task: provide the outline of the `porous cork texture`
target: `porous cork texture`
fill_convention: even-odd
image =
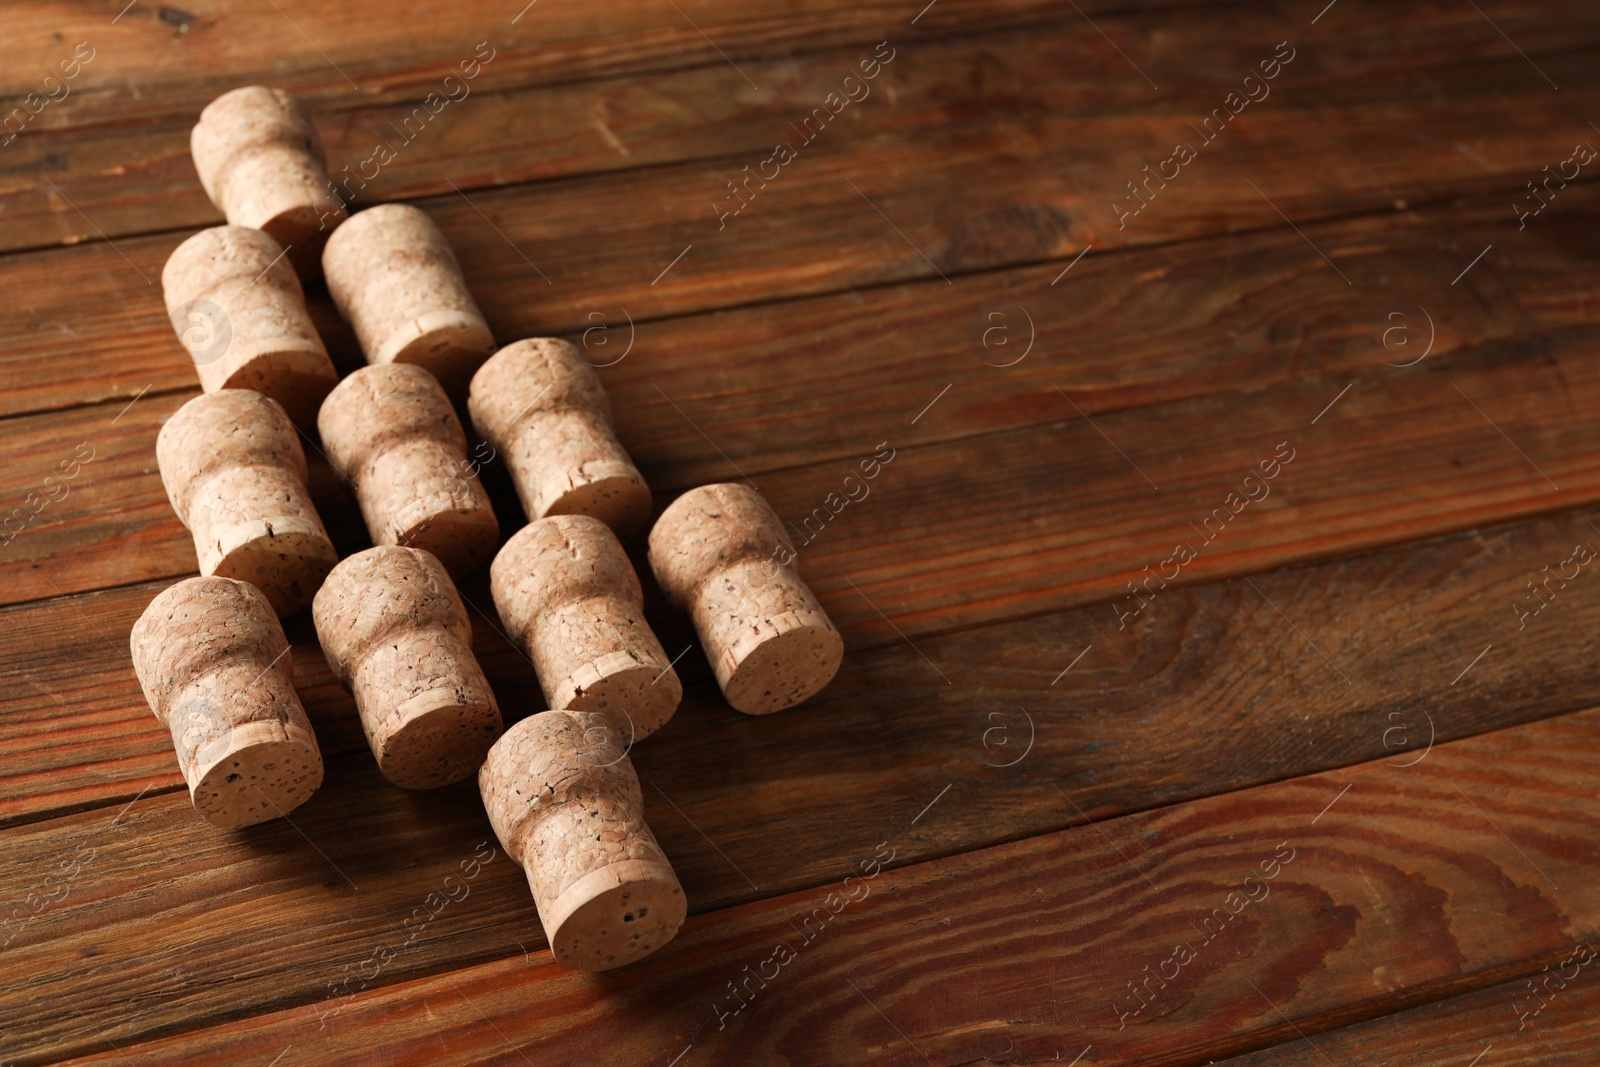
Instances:
[[[204,230],[183,241],[168,258],[162,273],[163,294],[170,321],[196,367],[202,386],[208,393],[227,388],[253,389],[280,402],[297,425],[310,427],[318,405],[337,381],[337,372],[308,314],[301,285],[277,241],[261,230],[229,225]]]
[[[191,155],[205,191],[230,224],[265,231],[286,249],[296,271],[308,281],[321,276],[321,253],[326,240],[346,218],[345,205],[329,183],[323,146],[315,127],[291,95],[283,91],[262,86],[249,86],[230,91],[209,103],[191,134]]]
[[[622,742],[606,718],[592,713],[554,710],[535,714],[513,726],[493,747],[479,775],[480,792],[496,834],[506,850],[525,869],[555,960],[574,969],[602,970],[623,966],[647,955],[674,937],[686,916],[686,899],[675,873],[644,820],[641,788]]]
[[[466,436],[447,396],[433,375],[421,367],[404,363],[366,367],[346,377],[325,399],[318,417],[319,434],[330,462],[352,482],[373,544],[409,546],[431,552],[455,578],[470,573],[493,556],[500,530],[489,498],[466,457]]]
[[[490,567],[491,589],[499,616],[512,638],[533,662],[550,708],[589,711],[610,716],[625,745],[651,735],[673,716],[682,697],[682,686],[660,643],[644,618],[641,584],[615,534],[597,518],[565,514],[538,520],[524,527],[505,544]]]
[[[835,676],[843,655],[843,639],[792,564],[795,555],[776,513],[758,492],[744,484],[703,485],[682,495],[662,513],[650,534],[648,557],[660,587],[676,605],[688,612],[726,699],[735,709],[751,714],[767,714],[799,704],[821,690]]]
[[[324,577],[338,559],[305,485],[306,461],[293,426],[278,404],[253,391],[228,389],[195,397],[180,408],[161,429],[157,442],[157,457],[163,483],[178,517],[193,534],[200,573],[247,581],[260,589],[280,616],[294,614],[309,606]]]
[[[467,288],[458,262],[443,234],[423,210],[404,204],[383,204],[358,213],[331,237],[322,255],[328,288],[342,316],[352,325],[368,364],[404,363],[419,364],[434,374],[453,397],[464,393],[470,376],[494,351],[495,343],[487,324]]]
[[[606,523],[625,541],[644,527],[651,509],[651,495],[647,485],[612,429],[610,400],[593,369],[570,343],[553,337],[518,341],[497,352],[472,378],[468,408],[475,428],[506,460],[525,511],[530,520],[565,514],[590,515]]]
[[[245,583],[221,577],[197,577],[184,580],[159,594],[136,622],[129,640],[134,667],[146,699],[157,718],[169,726],[180,767],[197,813],[216,826],[236,828],[283,816],[307,800],[322,782],[323,765],[312,728],[294,690],[289,645],[273,609],[259,590]]]
[[[497,703],[471,648],[472,628],[463,603],[442,564],[426,550],[382,545],[351,556],[335,567],[314,599],[313,620],[330,669],[353,694],[366,737],[382,773],[394,784],[409,789],[435,788],[465,779],[477,770],[503,727]]]

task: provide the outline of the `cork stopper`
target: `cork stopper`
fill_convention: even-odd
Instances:
[[[288,257],[302,278],[313,280],[321,275],[321,253],[328,236],[346,219],[345,206],[327,177],[324,149],[317,131],[297,102],[286,91],[249,85],[221,95],[203,110],[190,138],[194,164],[207,194],[231,225],[263,230],[288,250]]]
[[[266,597],[251,585],[221,577],[192,577],[158,594],[133,627],[130,642],[133,665],[145,696],[156,717],[170,727],[177,758],[197,812],[210,823],[227,828],[243,827],[287,814],[310,797],[322,782],[323,765],[314,733],[293,687],[292,660],[284,632]]]
[[[344,318],[350,322],[369,364],[413,363],[431,370],[453,397],[463,394],[470,376],[496,348],[489,328],[465,284],[458,261],[440,230],[422,210],[406,204],[383,204],[358,213],[331,237],[322,256],[329,291]]]
[[[261,590],[279,615],[293,614],[310,606],[314,593],[338,558],[306,489],[306,462],[294,428],[279,405],[254,391],[228,389],[195,397],[180,408],[159,431],[156,454],[164,486],[179,518],[193,535],[200,573],[247,581]]]
[[[435,788],[459,781],[475,773],[503,727],[497,703],[471,648],[472,627],[462,601],[442,564],[427,551],[384,545],[352,555],[334,568],[314,599],[313,620],[331,672],[353,693],[364,731],[383,775],[396,785],[411,789]]]
[[[487,494],[467,458],[467,439],[450,401],[434,377],[421,367],[404,363],[365,367],[346,377],[324,400],[317,422],[329,461],[353,483],[373,543],[421,548],[435,555],[455,578],[469,573],[492,557],[499,538],[499,526]]]
[[[686,915],[686,900],[675,873],[644,820],[641,788],[621,740],[604,717],[585,712],[548,710],[516,723],[492,748],[479,775],[480,792],[496,834],[509,855],[525,868],[543,926],[557,961],[574,969],[603,970],[626,965],[647,955],[674,937]]]
[[[593,369],[569,342],[551,337],[517,341],[496,353],[472,378],[469,408],[474,427],[506,460],[528,518],[573,514],[594,516],[607,524],[624,540],[643,529],[651,508],[651,491],[612,430],[610,401]]]
[[[689,614],[726,699],[737,711],[765,715],[801,703],[822,689],[835,676],[843,655],[843,639],[792,564],[795,554],[777,514],[757,491],[741,483],[701,486],[682,495],[663,512],[649,535],[649,562],[660,586],[670,599]]]
[[[229,225],[203,230],[180,244],[167,260],[162,273],[163,296],[172,325],[198,371],[202,387],[209,393],[228,388],[253,389],[278,401],[299,426],[310,426],[318,405],[337,380],[337,372],[307,312],[302,287],[276,240],[259,230]]]
[[[644,618],[641,584],[616,536],[600,520],[577,514],[540,519],[524,527],[505,544],[490,566],[491,588],[497,611],[510,636],[533,661],[546,699],[552,709],[592,711],[610,716],[625,746],[654,733],[672,717],[682,697],[682,686],[662,646]]]

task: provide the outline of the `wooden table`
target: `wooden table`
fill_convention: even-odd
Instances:
[[[1591,1064],[1600,1035],[1600,745],[1600,575],[1600,362],[1596,358],[1600,7],[1544,0],[1220,4],[1175,0],[718,0],[379,4],[222,0],[180,8],[113,0],[0,10],[0,80],[13,121],[0,148],[0,408],[6,440],[0,499],[14,520],[0,558],[1,1061],[135,1063],[872,1064]],[[648,614],[687,681],[677,720],[634,751],[651,823],[681,875],[693,914],[676,940],[642,964],[600,976],[551,962],[522,872],[496,846],[473,784],[409,794],[382,781],[305,617],[289,620],[297,683],[328,760],[325,786],[290,817],[235,834],[194,816],[166,733],[143,702],[127,654],[130,624],[157,593],[196,566],[155,470],[156,430],[198,387],[161,306],[159,270],[181,239],[219,220],[191,169],[187,132],[209,98],[252,81],[290,88],[313,110],[337,178],[360,205],[405,197],[439,221],[499,339],[566,335],[601,365],[621,436],[664,504],[689,486],[749,477],[795,527],[802,570],[848,640],[844,669],[810,705],[757,720],[724,705],[687,627],[652,591]],[[466,583],[480,656],[510,719],[542,708],[532,668],[501,638],[482,575]],[[314,454],[313,491],[343,552],[366,543],[355,506]],[[312,309],[343,371],[360,356],[322,291]],[[484,472],[507,534],[522,520],[503,470]],[[844,478],[877,456],[868,495],[847,501]]]

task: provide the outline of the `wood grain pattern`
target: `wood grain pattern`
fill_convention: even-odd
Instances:
[[[940,34],[1035,21],[1050,7],[1035,0],[968,0],[931,11],[912,28],[909,5],[888,2],[844,3],[839,0],[788,0],[777,8],[749,0],[692,0],[675,11],[646,0],[618,0],[602,7],[496,7],[431,0],[408,4],[402,13],[390,5],[359,1],[331,7],[302,0],[276,0],[270,6],[232,0],[213,0],[191,11],[169,5],[133,4],[121,15],[70,3],[44,8],[8,7],[0,24],[0,97],[19,97],[40,89],[41,81],[82,40],[95,49],[95,56],[71,82],[71,96],[37,113],[27,129],[35,131],[195,115],[212,98],[241,84],[266,82],[292,91],[318,106],[337,101],[419,99],[487,39],[498,52],[485,84],[501,88],[557,84],[607,74],[634,74],[838,43],[876,39],[885,32]],[[1087,10],[1169,7],[1172,0],[1094,0],[1081,5]]]
[[[832,0],[789,0],[777,9],[747,0],[690,0],[675,14],[645,0],[608,3],[603,10],[495,10],[431,0],[408,6],[403,17],[381,5],[360,1],[329,10],[302,0],[276,4],[276,12],[235,0],[214,0],[192,12],[171,6],[133,5],[117,18],[76,5],[4,11],[0,94],[14,98],[39,89],[42,76],[79,40],[89,40],[99,51],[74,82],[69,104],[45,108],[28,127],[33,130],[133,122],[196,113],[211,97],[245,82],[270,81],[326,107],[355,99],[416,99],[430,89],[480,40],[489,39],[507,60],[493,71],[495,88],[559,84],[602,75],[636,74],[875,39],[892,32],[910,39],[949,36],[1060,17],[1059,7],[1030,0],[946,0],[932,7],[890,2],[847,4]],[[1495,6],[1496,21],[1535,55],[1571,45],[1571,29],[1584,13],[1560,10],[1567,22],[1556,21],[1548,3]],[[1095,47],[1106,57],[1120,50],[1146,69],[1166,60],[1176,67],[1201,70],[1206,59],[1185,54],[1181,40],[1132,38],[1124,31],[1121,46],[1105,38]],[[1142,12],[1156,25],[1183,7],[1219,6],[1174,0],[1085,0],[1076,7],[1086,14],[1113,20],[1121,12]],[[1457,12],[1442,32],[1463,34],[1480,45],[1487,40],[1472,13]],[[1268,7],[1284,26],[1300,27],[1309,22],[1299,4],[1277,3]],[[1439,19],[1431,10],[1390,11],[1388,21]],[[1223,5],[1229,19],[1243,17],[1244,5]],[[1335,22],[1323,22],[1317,33],[1340,32]]]
[[[844,509],[836,503],[855,464],[835,461],[760,474],[757,485],[802,535],[801,570],[854,648],[1070,606],[1131,597],[1131,581],[1192,583],[1584,504],[1600,494],[1597,429],[1586,411],[1600,396],[1592,327],[1577,327],[1557,334],[1483,346],[1402,369],[1386,367],[1114,412],[1092,421],[1074,414],[1068,395],[1041,389],[1034,403],[1062,419],[983,436],[899,449],[872,484],[871,502]],[[0,570],[8,579],[0,599],[11,602],[185,574],[193,568],[192,544],[165,502],[151,458],[158,425],[183,396],[146,397],[118,417],[109,404],[12,421],[21,463],[0,477],[0,497],[19,499],[83,441],[97,451],[60,505],[46,510],[13,542]],[[1293,457],[1260,505],[1243,504],[1244,478],[1275,455]],[[897,437],[892,423],[862,436],[860,456]],[[1200,525],[1220,507],[1241,513],[1236,521]],[[686,397],[669,401],[690,421],[700,409]],[[800,525],[819,508],[839,514],[825,524]],[[1177,543],[1199,555],[1172,571]],[[923,401],[920,396],[902,408],[905,426]],[[496,504],[508,518],[518,513],[502,492]],[[320,505],[339,489],[312,485]],[[659,495],[669,488],[644,462]],[[1115,624],[1121,611],[1108,604],[1104,616]]]
[[[666,71],[498,91],[497,56],[436,115],[416,120],[417,99],[375,104],[370,94],[334,96],[317,116],[333,174],[359,204],[515,183],[737,155],[763,159],[790,122],[808,114],[880,39],[871,34],[825,52],[804,38],[773,55]],[[997,100],[1058,116],[1146,115],[1183,128],[1182,119],[1208,113],[1220,91],[1259,62],[1263,45],[1298,33],[1288,10],[1237,9],[1223,22],[1209,12],[1170,9],[1159,15],[1110,11],[1094,23],[1128,53],[1141,56],[1161,82],[1157,90],[1074,11],[1040,26],[947,38],[918,31],[910,42],[891,27],[861,23],[859,29],[895,38],[896,59],[871,86],[878,99],[851,112],[841,138],[910,133],[974,115]],[[199,186],[188,156],[192,116],[108,127],[44,129],[5,145],[0,164],[0,213],[10,221],[0,236],[0,250],[10,251],[217,223],[221,219]],[[1454,98],[1529,92],[1526,66],[1487,22],[1469,10],[1378,6],[1347,0],[1342,19],[1321,28],[1274,89],[1274,107],[1323,108],[1447,95]],[[1543,24],[1520,46],[1554,63],[1569,92],[1588,83],[1587,69],[1563,57],[1600,39],[1600,20],[1580,11],[1560,25]],[[1462,145],[1449,169],[1475,165],[1487,146]],[[396,155],[386,165],[373,163],[382,144]]]
[[[1305,227],[1311,218],[1391,209],[1400,202],[1477,193],[1495,227],[1516,223],[1511,194],[1543,165],[1562,160],[1578,132],[1509,79],[1526,77],[1503,66],[1494,78],[1463,65],[1454,77],[1484,97],[1471,108],[1412,89],[1401,100],[1353,102],[1333,135],[1314,118],[1328,94],[1308,89],[1304,106],[1273,97],[1244,114],[1139,216],[1120,228],[1112,204],[1142,167],[1171,154],[1173,138],[1189,127],[1175,115],[1063,112],[1050,86],[994,94],[967,104],[867,98],[854,114],[875,108],[888,132],[873,134],[877,120],[844,123],[837,140],[810,146],[740,213],[720,226],[715,202],[736,203],[725,184],[767,155],[735,156],[474,193],[422,199],[460,254],[468,282],[502,338],[613,328],[712,309],[1012,266],[1231,231],[1284,225],[1280,209]],[[22,295],[0,318],[0,412],[14,414],[192,384],[152,280],[187,231],[0,259],[0,285]],[[1451,261],[1438,267],[1446,283],[1482,248],[1457,233]],[[1393,276],[1375,263],[1379,277],[1346,274],[1362,285],[1386,286]],[[1325,151],[1347,162],[1308,168],[1305,158]],[[1303,261],[1339,280],[1312,248]],[[329,347],[355,354],[334,326]],[[1300,73],[1291,65],[1279,75],[1280,93]],[[1524,248],[1557,239],[1549,226]],[[1362,148],[1378,142],[1393,146],[1375,158]],[[1020,62],[999,84],[1027,76]],[[1574,210],[1565,197],[1550,214]],[[323,303],[318,325],[335,317]]]
[[[1479,1063],[1517,1067],[1586,1062],[1600,1040],[1600,988],[1594,981],[1592,954],[1596,941],[1593,930],[1580,923],[1572,945],[1551,954],[1551,960],[1512,981],[1387,1016],[1285,1042],[1280,1046],[1226,1060],[1223,1067],[1295,1067],[1326,1063],[1325,1056],[1337,1063],[1361,1063],[1379,1067],[1461,1067],[1480,1057]]]
[[[1594,138],[1600,11],[1534,0],[1449,4],[972,0],[896,3],[609,0],[601,5],[205,3],[193,9],[117,2],[0,9],[0,94],[13,104],[75,40],[92,40],[97,58],[0,156],[0,427],[9,445],[0,483],[13,522],[0,551],[0,1060],[149,1062],[872,1063],[1509,1063],[1580,1061],[1595,1035],[1583,977],[1519,1034],[1526,985],[1600,931],[1593,804],[1600,589],[1587,574],[1600,542],[1595,292],[1600,191],[1588,171],[1520,225],[1526,184]],[[154,471],[154,432],[195,387],[152,284],[170,247],[213,218],[183,146],[197,108],[225,87],[266,79],[308,99],[340,166],[360,161],[482,39],[497,49],[472,90],[361,194],[415,199],[445,227],[501,339],[561,332],[603,364],[620,431],[664,503],[694,483],[751,477],[795,526],[803,568],[851,647],[837,681],[810,706],[761,721],[732,712],[689,651],[684,711],[635,753],[651,823],[682,877],[694,914],[683,936],[641,966],[595,978],[549,965],[524,876],[496,849],[472,783],[418,795],[385,784],[305,618],[288,620],[297,683],[328,756],[327,786],[291,819],[230,835],[199,822],[127,663],[127,628],[156,591],[195,566]],[[871,93],[731,216],[715,205],[876,41],[897,49]],[[1295,60],[1134,217],[1114,204],[1266,56],[1293,42]],[[475,611],[475,644],[510,721],[543,706],[530,665]],[[312,488],[342,549],[366,544],[352,500],[313,449]],[[343,369],[360,364],[348,332],[318,290],[311,310]],[[686,624],[647,586],[646,612],[671,653],[693,646]],[[493,462],[483,473],[509,533],[521,513]],[[877,451],[869,498],[842,502]],[[490,608],[482,574],[462,592]]]
[[[959,752],[966,786],[995,778],[983,765],[1009,762],[1033,735],[1038,762],[995,814],[1042,832],[1055,816],[1053,795],[1031,772],[1073,774],[1082,788],[1106,788],[1093,804],[1118,813],[1381,755],[1404,761],[1432,732],[1450,739],[1571,710],[1600,684],[1600,668],[1573,637],[1600,625],[1600,590],[1576,580],[1525,626],[1515,607],[1532,604],[1526,583],[1541,580],[1581,543],[1600,545],[1587,510],[1297,568],[1287,572],[1168,591],[1133,625],[1121,631],[1104,604],[854,653],[820,700],[793,716],[755,722],[729,711],[710,688],[698,650],[680,662],[695,722],[714,723],[732,746],[709,762],[701,726],[672,727],[640,753],[697,823],[759,868],[764,883],[785,866],[751,815],[789,821],[790,788],[809,796],[819,819],[817,848],[836,838],[847,848],[868,846],[825,826],[847,820],[856,797],[891,779],[908,789],[954,772],[948,753]],[[16,664],[0,697],[0,743],[9,755],[0,787],[0,821],[34,820],[83,806],[127,803],[143,788],[178,788],[168,737],[145,707],[127,658],[127,631],[164,581],[0,610],[0,662]],[[365,747],[350,699],[334,684],[306,619],[289,619],[298,689],[327,754],[362,753]],[[462,585],[473,610],[477,651],[510,721],[541,706],[532,669],[501,635],[482,579]],[[648,616],[673,655],[692,643],[681,618],[652,601]],[[929,842],[934,855],[996,839],[977,815],[959,837]],[[1288,730],[1249,731],[1253,708],[1296,709],[1301,717]],[[879,704],[886,687],[907,695],[906,710],[888,714]],[[878,750],[896,751],[895,770],[851,758]],[[774,765],[785,769],[769,808],[760,789]],[[726,870],[717,893],[736,895],[748,886]],[[1217,731],[1223,708],[1237,735]],[[1446,685],[1471,664],[1470,682]]]
[[[1413,768],[1374,764],[1278,783],[861,878],[875,851],[845,860],[817,887],[691,920],[677,940],[642,964],[602,978],[567,972],[507,945],[499,961],[356,995],[331,1017],[324,1002],[137,1049],[142,1062],[184,1062],[198,1050],[262,1059],[293,1043],[326,1058],[356,1054],[463,1064],[489,1058],[557,1062],[602,1050],[622,1060],[663,1064],[685,1051],[705,1062],[962,1063],[986,1056],[1013,1062],[1066,1061],[1091,1044],[1099,1062],[1194,1063],[1382,1012],[1383,1005],[1479,989],[1569,952],[1581,921],[1595,914],[1592,781],[1600,765],[1586,739],[1600,718],[1587,712],[1437,747]],[[862,816],[886,850],[899,848],[925,795],[887,792]],[[140,1024],[102,1012],[101,1034],[72,1041],[75,1050],[139,1034]],[[355,895],[343,884],[305,889],[302,914]],[[926,818],[930,825],[956,815],[966,799],[950,796]],[[57,849],[91,831],[74,823],[53,835]],[[96,963],[61,966],[61,982],[81,981]],[[1130,1017],[1147,965],[1152,973],[1144,1011]],[[1190,945],[1193,958],[1172,967],[1177,944]],[[760,972],[741,999],[728,986]],[[61,1028],[43,1024],[41,1036],[59,1042]],[[106,844],[106,867],[124,862]],[[106,945],[97,967],[116,960]]]
[[[1431,767],[1444,740],[1557,713],[1582,701],[1600,679],[1590,656],[1561,635],[1588,632],[1600,616],[1600,590],[1576,582],[1523,632],[1510,605],[1527,577],[1594,535],[1584,515],[1570,516],[1269,575],[1176,593],[1145,626],[1119,633],[1086,610],[955,634],[920,644],[954,684],[948,685],[909,647],[848,657],[840,678],[814,706],[760,721],[730,713],[708,685],[691,686],[683,710],[661,734],[633,752],[647,789],[648,818],[680,872],[697,912],[827,883],[873,851],[891,815],[903,823],[949,785],[933,816],[896,832],[897,864],[932,859],[1095,820],[1376,757],[1396,770]],[[270,840],[231,841],[192,817],[185,793],[138,799],[123,822],[141,876],[181,881],[195,903],[170,914],[158,884],[139,903],[126,898],[127,872],[115,865],[87,870],[59,914],[41,915],[13,948],[51,975],[79,937],[91,937],[108,957],[169,927],[188,933],[158,936],[150,968],[182,967],[151,1001],[149,1027],[205,1018],[242,997],[258,1007],[326,995],[327,958],[358,963],[413,904],[418,879],[449,872],[459,843],[487,826],[471,789],[405,795],[382,781],[365,752],[350,702],[330,683],[308,635],[299,635],[296,678],[327,750],[353,753],[330,760],[329,785]],[[485,907],[425,954],[410,952],[383,971],[385,983],[534,945],[537,921],[514,918],[526,889],[516,872],[496,872]],[[244,891],[261,923],[288,922],[301,949],[276,948],[221,992],[205,975],[239,970],[231,949],[195,950],[209,924],[230,921],[198,901]],[[61,843],[101,835],[121,804],[6,831],[22,874],[45,870]],[[72,979],[74,998],[87,1013],[91,991],[108,1005],[96,1024],[113,1026],[129,975],[117,967]],[[532,677],[505,653],[484,660],[510,718],[522,714]],[[132,707],[153,749],[167,746],[145,710]],[[91,920],[98,907],[118,907],[115,927]],[[901,694],[893,709],[882,704],[883,691]],[[350,892],[338,869],[363,888]],[[870,756],[893,750],[892,765]]]

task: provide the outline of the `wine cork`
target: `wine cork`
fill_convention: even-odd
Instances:
[[[280,407],[255,391],[228,389],[195,397],[180,408],[161,429],[157,442],[157,456],[163,484],[179,518],[192,533],[201,574],[240,579],[258,587],[281,616],[306,609],[337,556],[306,488],[306,462],[294,428]]]
[[[703,486],[683,494],[663,512],[649,535],[649,562],[660,586],[670,599],[689,614],[726,699],[737,711],[765,715],[798,704],[822,689],[835,675],[843,655],[843,639],[793,566],[794,551],[774,510],[756,490],[738,483]]]
[[[162,273],[163,294],[170,321],[197,368],[202,387],[209,393],[228,388],[253,389],[278,401],[298,425],[309,427],[319,404],[337,380],[337,372],[308,314],[301,285],[275,239],[259,230],[229,225],[203,230],[181,243],[167,260]]]
[[[675,873],[643,818],[643,803],[639,781],[608,718],[585,712],[548,710],[518,722],[493,746],[479,775],[480,792],[496,834],[509,855],[525,868],[539,915],[556,961],[574,969],[603,970],[623,966],[649,954],[674,937],[686,915],[686,900]]]
[[[625,540],[643,528],[651,508],[651,491],[612,430],[610,402],[593,369],[569,342],[551,337],[518,341],[497,352],[472,378],[469,408],[474,427],[506,460],[525,511],[531,521],[551,515],[578,514],[599,518]]]
[[[491,589],[498,613],[512,640],[531,658],[547,701],[552,709],[579,710],[608,715],[627,744],[656,732],[675,712],[682,696],[682,686],[663,648],[644,618],[641,584],[614,533],[597,518],[565,514],[531,522],[508,541],[490,566]]]
[[[402,545],[424,549],[439,558],[453,577],[468,574],[493,556],[500,529],[488,496],[467,459],[465,433],[445,392],[429,372],[415,365],[389,364],[363,368],[346,377],[325,399],[318,417],[320,436],[329,461],[353,483],[370,536],[376,545]]]
[[[293,686],[292,661],[284,631],[263,593],[248,584],[221,577],[192,577],[159,593],[133,626],[130,642],[133,665],[146,698],[156,717],[169,726],[181,771],[198,814],[221,827],[243,827],[287,814],[310,797],[322,782],[323,766],[316,739]]]
[[[466,287],[458,261],[442,233],[423,210],[404,204],[383,204],[358,213],[331,237],[323,253],[323,264],[329,291],[344,318],[352,325],[368,364],[413,363],[429,369],[453,396],[463,392],[473,371],[494,351],[495,343],[481,312]]]
[[[230,224],[263,230],[288,250],[288,257],[302,277],[312,281],[321,275],[321,252],[328,237],[345,219],[345,206],[327,177],[324,148],[313,124],[291,95],[281,90],[249,85],[223,94],[204,108],[191,136],[191,155],[205,191]]]
[[[459,781],[476,772],[503,727],[498,706],[471,648],[472,627],[462,601],[442,564],[426,550],[382,545],[353,555],[335,567],[315,597],[312,619],[332,673],[352,692],[368,742],[384,776],[398,786],[413,789],[433,788]]]

